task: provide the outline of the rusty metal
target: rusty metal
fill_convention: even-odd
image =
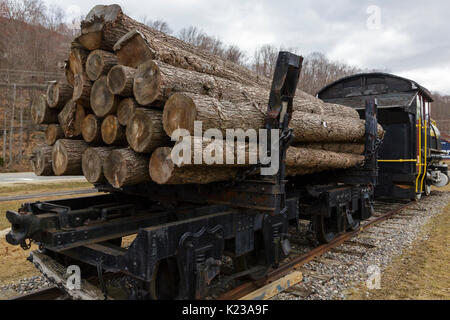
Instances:
[[[415,203],[414,201],[402,205],[370,221],[356,230],[348,232],[336,238],[329,243],[321,245],[298,257],[276,269],[267,274],[266,277],[258,281],[253,281],[247,282],[227,292],[218,298],[218,300],[236,300],[254,291],[267,283],[274,281],[282,277],[312,260],[317,257],[340,245],[363,231],[377,224],[390,218],[390,217]]]

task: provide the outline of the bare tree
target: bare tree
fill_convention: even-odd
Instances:
[[[154,29],[167,34],[172,34],[173,32],[169,25],[166,21],[160,19],[154,20],[148,19],[147,16],[145,16],[141,19],[142,21],[142,23]]]

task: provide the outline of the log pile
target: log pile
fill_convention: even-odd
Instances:
[[[46,96],[36,97],[31,110],[33,122],[37,124],[48,124],[45,134],[46,145],[38,148],[31,161],[36,175],[83,175],[93,184],[107,183],[117,188],[153,181],[159,184],[202,184],[233,179],[241,170],[249,167],[249,162],[259,158],[259,146],[249,143],[235,144],[234,140],[224,141],[229,129],[258,130],[264,127],[270,88],[270,79],[259,77],[250,70],[203,51],[180,40],[155,30],[128,17],[118,5],[98,5],[92,9],[81,24],[81,34],[72,42],[65,69],[66,81],[50,82]],[[349,168],[361,164],[363,160],[365,123],[354,109],[339,105],[326,103],[297,89],[290,121],[295,137],[293,144],[288,150],[286,160],[286,175],[303,175],[330,170]],[[183,149],[182,160],[171,156],[187,141],[192,142],[188,149]],[[188,136],[176,143],[170,138],[181,131]],[[203,136],[210,129],[217,129],[214,138]],[[201,157],[198,162],[195,146],[200,146]],[[201,129],[195,130],[196,121],[201,121]],[[215,148],[223,143],[224,149]],[[379,135],[384,134],[380,126]]]

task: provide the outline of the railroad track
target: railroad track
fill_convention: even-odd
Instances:
[[[12,298],[8,300],[61,300],[68,299],[68,296],[61,290],[55,286],[36,290],[29,293],[20,295]]]
[[[276,269],[272,270],[263,278],[257,281],[249,281],[242,283],[218,297],[218,300],[238,300],[254,292],[268,284],[273,283],[282,278],[297,270],[301,270],[301,267],[328,252],[357,254],[357,251],[351,252],[337,248],[343,244],[351,246],[361,246],[370,249],[370,245],[358,242],[352,241],[352,238],[389,219],[403,210],[415,203],[414,201],[401,203],[384,201],[377,201],[375,204],[375,214],[361,225],[359,229],[345,233],[336,238],[331,242],[311,249],[304,253],[295,251],[290,255],[289,260]],[[65,292],[55,286],[39,290],[10,299],[12,300],[46,300],[69,299]],[[327,263],[333,263],[333,261],[324,259],[320,262]],[[315,275],[315,277],[323,278],[325,276]],[[294,295],[299,296],[299,294],[294,292]]]
[[[318,258],[324,254],[332,250],[337,253],[349,253],[344,250],[336,249],[344,243],[353,246],[370,246],[366,244],[351,241],[355,236],[375,226],[380,223],[389,219],[398,213],[415,203],[414,201],[401,203],[385,201],[377,201],[375,204],[375,214],[361,225],[359,229],[345,233],[336,238],[330,243],[321,245],[304,253],[294,253],[294,256],[287,262],[281,265],[280,267],[269,272],[264,278],[257,281],[247,281],[230,290],[218,297],[218,300],[237,300],[246,297],[252,297],[251,294],[269,284],[281,279],[285,276],[299,269],[305,264]],[[333,263],[333,260],[325,260],[320,261],[324,263]],[[261,294],[255,294],[254,297],[262,298]],[[287,287],[282,289],[277,289],[279,294]],[[355,252],[350,253],[355,254]]]

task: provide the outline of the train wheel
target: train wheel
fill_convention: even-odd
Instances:
[[[336,236],[338,232],[338,229],[336,224],[336,220],[332,218],[326,218],[322,216],[316,216],[315,219],[315,224],[316,232],[318,240],[322,243],[328,243],[332,241]]]
[[[179,274],[177,264],[175,259],[168,258],[159,262],[154,273],[153,280],[151,281],[149,290],[151,299],[156,300],[173,300],[177,298],[179,291]]]

